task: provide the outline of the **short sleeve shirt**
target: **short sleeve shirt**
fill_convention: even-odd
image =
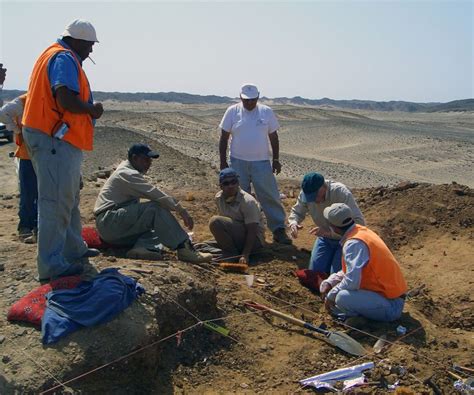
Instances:
[[[254,197],[241,189],[240,189],[235,199],[230,203],[226,202],[220,190],[216,195],[216,203],[219,211],[219,215],[230,218],[238,223],[244,224],[259,223],[257,236],[262,243],[263,244],[265,240],[264,234],[265,230],[265,221],[263,213],[258,203]]]
[[[77,63],[73,55],[68,51],[58,53],[50,59],[48,66],[48,75],[50,82],[50,84],[53,94],[58,87],[65,86],[70,90],[78,94],[80,93],[79,82],[79,72]],[[66,49],[72,50],[63,40],[57,39],[58,43]],[[89,98],[89,103],[93,103],[92,92]],[[80,56],[76,54],[77,59],[80,61]]]
[[[246,110],[240,102],[229,107],[226,111],[219,126],[223,130],[231,134],[230,152],[230,156],[234,158],[249,161],[254,161],[269,160],[271,156],[271,150],[268,135],[279,129],[279,123],[272,109],[265,105],[258,104],[254,110],[250,111]]]

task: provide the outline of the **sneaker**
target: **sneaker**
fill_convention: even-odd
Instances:
[[[20,239],[23,240],[33,235],[32,229],[31,229],[27,227],[22,227],[18,229],[18,234]]]
[[[286,232],[285,228],[277,228],[273,233],[273,238],[274,242],[281,244],[291,245],[292,243],[292,241],[288,236]]]
[[[213,259],[213,255],[208,253],[203,253],[196,251],[189,240],[184,243],[184,247],[177,250],[177,255],[179,260],[192,263],[200,263],[209,262]]]
[[[34,233],[33,234],[29,236],[24,238],[23,241],[26,244],[36,244],[37,242],[37,235],[38,234]]]
[[[156,251],[152,251],[147,249],[143,247],[137,247],[139,248],[134,248],[130,250],[126,253],[126,257],[130,259],[138,259],[147,260],[158,261],[163,260],[163,257],[161,253]]]

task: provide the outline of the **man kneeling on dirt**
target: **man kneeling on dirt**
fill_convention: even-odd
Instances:
[[[335,203],[345,203],[350,207],[354,215],[354,220],[357,224],[365,225],[365,220],[350,190],[344,184],[325,179],[320,173],[312,172],[304,175],[301,185],[301,190],[296,203],[292,208],[288,218],[291,236],[295,239],[302,226],[300,225],[309,213],[315,225],[309,232],[317,237],[313,246],[308,269],[297,270],[296,274],[302,284],[313,290],[318,292],[322,280],[330,274],[341,270],[341,253],[340,236],[331,231],[328,222],[323,215],[323,209]]]
[[[377,234],[366,227],[355,223],[353,211],[346,204],[336,203],[324,209],[323,215],[330,224],[331,230],[341,236],[342,254],[342,271],[333,274],[321,284],[320,289],[321,295],[325,301],[326,308],[332,315],[359,316],[378,321],[392,321],[400,318],[403,310],[407,285],[398,263],[384,242]]]
[[[250,254],[255,251],[261,248],[265,244],[263,214],[259,205],[254,197],[240,188],[238,176],[237,172],[232,168],[224,168],[219,175],[219,181],[221,189],[216,195],[216,199],[219,215],[211,218],[209,226],[219,248],[223,250],[223,258],[228,257],[236,257],[240,256],[239,263],[248,264]]]
[[[195,263],[211,261],[212,255],[198,252],[194,250],[188,235],[170,211],[176,211],[181,217],[188,230],[193,228],[193,220],[186,210],[172,197],[165,194],[149,182],[144,176],[150,167],[153,159],[160,156],[145,144],[135,144],[128,150],[128,160],[122,162],[106,182],[99,193],[94,209],[96,224],[100,237],[106,242],[117,245],[129,245],[134,247],[126,253],[128,258],[155,260],[162,260],[161,244],[169,248],[177,251],[177,255],[180,260]],[[140,202],[140,198],[148,199],[148,202]]]

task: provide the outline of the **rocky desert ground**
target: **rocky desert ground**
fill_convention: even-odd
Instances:
[[[125,260],[125,250],[109,249],[89,262],[87,274],[109,267],[121,267],[123,273],[139,279],[148,293],[110,323],[78,331],[53,346],[42,346],[38,329],[5,320],[9,306],[39,284],[35,280],[35,246],[21,243],[16,234],[18,200],[14,164],[6,155],[14,148],[7,143],[0,147],[1,192],[0,245],[0,393],[60,393],[109,394],[151,393],[155,394],[226,393],[312,393],[298,384],[299,379],[372,360],[376,367],[368,373],[370,385],[359,387],[351,393],[446,394],[456,393],[449,372],[455,364],[473,368],[474,319],[472,271],[474,208],[474,113],[398,113],[337,110],[333,108],[274,106],[282,127],[280,133],[283,173],[277,177],[287,212],[294,202],[301,175],[313,169],[352,187],[369,224],[385,239],[402,266],[411,291],[401,320],[387,324],[372,323],[363,332],[348,328],[328,318],[318,297],[299,284],[293,271],[306,266],[314,238],[308,234],[309,220],[292,248],[269,243],[266,253],[255,257],[249,272],[256,277],[250,288],[241,274],[225,273],[209,265],[195,266],[177,261],[174,253],[168,253],[162,263]],[[148,176],[167,192],[180,198],[195,218],[194,240],[203,241],[210,237],[206,222],[216,211],[211,198],[216,192],[218,124],[226,107],[153,102],[127,103],[109,101],[95,133],[95,150],[85,155],[83,172],[85,184],[81,197],[83,225],[93,225],[92,205],[109,171],[125,156],[128,145],[138,141],[148,142],[160,152]],[[368,355],[358,358],[343,353],[308,332],[283,321],[247,310],[243,302],[249,298],[318,325],[324,323],[332,330],[346,330],[366,348]],[[207,329],[202,322],[210,320],[231,331],[226,337]],[[374,342],[385,334],[390,344],[380,354],[373,351]],[[407,336],[398,336],[395,328],[400,324],[407,328]],[[129,270],[141,267],[142,274]],[[457,373],[466,379],[470,374]]]

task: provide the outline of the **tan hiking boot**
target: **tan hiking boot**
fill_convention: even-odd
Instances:
[[[212,254],[206,253],[202,253],[195,250],[190,241],[184,243],[184,247],[177,250],[177,256],[179,260],[191,263],[199,263],[210,262],[213,256]]]
[[[130,250],[126,253],[126,257],[130,259],[139,259],[146,260],[159,261],[163,259],[163,257],[161,253],[156,251],[152,251],[147,249],[143,247],[138,247]]]

